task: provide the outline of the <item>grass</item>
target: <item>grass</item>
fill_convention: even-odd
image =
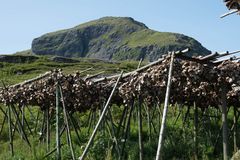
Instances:
[[[164,137],[164,141],[161,155],[163,159],[193,159],[194,150],[193,131],[193,110],[191,110],[189,115],[185,120],[185,113],[187,112],[187,108],[185,107],[176,124],[174,123],[180,110],[176,105],[169,108],[169,109],[166,127]],[[199,142],[198,149],[198,159],[221,159],[222,155],[222,150],[221,135],[215,149],[213,145],[220,130],[220,119],[218,119],[209,121],[209,117],[206,117],[199,113],[199,127],[198,138]],[[36,132],[34,132],[34,136],[30,136],[30,140],[33,147],[30,149],[22,139],[18,135],[16,131],[14,138],[14,146],[15,156],[11,157],[8,147],[7,134],[7,127],[5,126],[3,134],[1,135],[0,144],[0,159],[7,159],[11,160],[20,159],[34,159],[38,160],[42,159],[47,152],[45,143],[40,143]],[[113,142],[110,137],[109,133],[105,125],[104,129],[100,129],[91,147],[86,159],[89,160],[96,160],[109,159],[107,160],[117,159],[118,156],[115,150],[112,150],[112,146]],[[146,112],[143,112],[143,133],[144,159],[154,159],[156,153],[158,138],[158,133],[160,128],[159,124],[159,120],[155,109],[153,108],[149,111],[154,118],[153,123],[157,132],[156,134],[152,126],[151,140],[149,140],[149,131],[147,125],[147,117]],[[93,129],[92,127],[88,133],[88,124],[86,123],[88,118],[89,112],[85,113],[75,113],[74,117],[75,117],[79,124],[81,124],[80,133],[80,143],[73,128],[71,132],[76,156],[79,157],[83,151]],[[138,159],[138,131],[136,117],[136,109],[134,109],[130,127],[130,131],[126,146],[124,159],[133,160]],[[64,133],[61,139],[61,143],[65,144],[62,148],[62,159],[71,159],[71,154],[67,145],[66,134]],[[112,106],[112,113],[115,125],[119,123],[119,118],[123,110],[123,107]],[[55,145],[55,131],[54,119],[52,120],[51,135],[51,149],[53,149]],[[229,155],[233,155],[232,138],[230,135],[229,142],[229,146],[230,150]],[[232,109],[229,110],[229,126],[232,126]],[[26,110],[27,115],[26,117],[28,122],[32,121],[28,112]],[[209,114],[215,114],[216,109],[209,109]],[[55,159],[55,154],[53,154],[46,159]],[[31,128],[36,125],[33,123],[29,123]],[[38,132],[41,128],[39,124],[37,130]],[[35,117],[37,108],[34,108]],[[119,143],[122,144],[120,136],[119,139]],[[40,123],[42,119],[42,116],[40,116]],[[217,117],[221,117],[220,113]],[[96,114],[97,118],[98,120],[98,114]]]
[[[65,74],[75,73],[77,71],[85,70],[85,69],[93,67],[94,68],[90,71],[82,74],[83,76],[87,74],[93,74],[97,73],[101,71],[105,71],[104,74],[113,74],[120,73],[122,69],[126,72],[133,70],[138,66],[138,62],[134,61],[125,61],[118,63],[114,63],[106,62],[98,60],[83,58],[84,59],[79,58],[77,59],[81,61],[78,63],[62,63],[54,62],[48,59],[50,57],[43,56],[39,56],[39,58],[37,61],[29,63],[16,63],[18,64],[10,63],[6,63],[0,62],[0,80],[4,82],[6,85],[10,85],[18,83],[28,79],[33,78],[41,74],[46,72],[57,68],[61,68]],[[1,84],[0,84],[1,87],[3,85]]]
[[[144,46],[153,45],[157,45],[160,47],[171,45],[179,45],[177,42],[176,35],[172,33],[162,32],[157,32],[152,30],[146,29],[145,29],[133,34],[132,35],[132,36],[127,38],[126,41],[126,42],[128,45],[129,46],[135,48],[133,47]]]
[[[70,64],[64,63],[58,63],[49,61],[47,57],[40,57],[37,61],[30,63],[22,63],[18,64],[2,63],[2,67],[0,69],[1,79],[8,85],[17,83],[27,79],[32,78],[40,74],[55,68],[62,68],[65,73],[73,73],[77,70],[83,70],[90,67],[95,69],[86,74],[93,74],[105,70],[107,74],[119,73],[122,69],[127,72],[136,69],[138,62],[134,61],[126,61],[119,63],[103,63],[105,62],[89,59],[80,59],[79,63]],[[193,131],[193,118],[194,114],[192,108],[190,111],[190,115],[185,118],[187,110],[186,107],[183,108],[182,113],[176,122],[176,118],[180,110],[179,106],[176,105],[169,107],[169,109],[164,138],[164,144],[162,150],[162,159],[193,159],[194,150]],[[4,129],[0,137],[0,159],[19,160],[41,160],[47,152],[46,148],[46,144],[39,141],[39,133],[41,130],[41,122],[43,118],[42,113],[38,122],[38,126],[35,131],[36,122],[27,109],[26,110],[26,118],[33,132],[33,136],[29,136],[32,147],[31,150],[28,146],[21,138],[16,130],[14,140],[14,148],[15,156],[11,157],[9,150],[8,133],[8,127],[6,123]],[[199,143],[198,148],[199,152],[198,153],[199,159],[222,159],[222,148],[220,126],[221,126],[221,113],[211,108],[204,111],[199,110],[199,128],[198,137]],[[144,159],[154,159],[156,153],[158,138],[158,133],[160,129],[160,121],[159,116],[160,112],[154,106],[150,106],[150,111],[155,129],[151,126],[151,141],[149,141],[149,134],[146,111],[143,109],[142,113],[143,119],[143,135]],[[102,159],[113,160],[118,158],[117,152],[111,148],[113,143],[106,126],[99,131],[89,152],[87,158],[89,160]],[[73,139],[73,144],[77,157],[81,155],[91,134],[96,123],[95,121],[89,131],[87,121],[90,113],[89,111],[85,113],[75,113],[74,116],[77,121],[81,126],[79,131],[80,133],[80,140],[78,140],[77,136],[72,127],[71,132]],[[125,154],[124,159],[133,160],[138,159],[138,130],[136,118],[136,108],[133,112],[133,117],[130,124],[130,131],[126,145]],[[61,139],[62,143],[65,144],[62,148],[62,159],[72,159],[66,139],[66,134],[64,133]],[[114,124],[118,125],[123,110],[123,106],[118,107],[114,105],[112,107],[112,112]],[[51,149],[55,148],[55,124],[54,111],[51,123]],[[233,137],[230,131],[229,142],[229,155],[233,155]],[[229,127],[233,125],[233,111],[231,107],[228,116]],[[35,118],[37,117],[38,107],[34,107],[30,106]],[[2,122],[4,117],[0,111],[0,127],[2,126]],[[55,154],[53,154],[46,159],[55,159]],[[205,115],[216,115],[216,118],[210,118]],[[220,135],[218,142],[215,147],[216,140],[219,133]],[[119,143],[122,144],[121,137],[118,137]],[[99,116],[98,112],[96,112],[96,120],[97,120]],[[30,135],[28,129],[25,128],[26,132]],[[61,124],[63,121],[63,117],[61,117]],[[239,131],[236,136],[240,136]],[[1,106],[5,109],[7,107]],[[238,144],[240,142],[238,138]]]

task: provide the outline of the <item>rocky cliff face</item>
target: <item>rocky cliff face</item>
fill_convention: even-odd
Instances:
[[[46,34],[33,40],[32,45],[32,50],[34,54],[41,55],[54,55],[68,57],[85,57],[102,59],[107,60],[124,60],[129,59],[138,60],[142,58],[152,61],[158,58],[169,51],[184,49],[187,47],[191,48],[191,55],[205,55],[211,53],[194,39],[181,34],[152,31],[142,23],[138,22],[131,18],[125,17],[106,17],[97,20],[82,24],[73,28],[69,29]]]

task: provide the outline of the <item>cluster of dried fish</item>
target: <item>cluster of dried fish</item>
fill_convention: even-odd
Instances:
[[[235,9],[240,10],[240,0],[224,0],[225,4],[226,2],[226,5],[230,11],[230,9]]]
[[[11,86],[4,89],[0,90],[0,102],[7,105],[16,104],[20,106],[27,105],[40,106],[42,110],[48,107],[54,107],[56,102],[56,85],[61,86],[64,101],[67,109],[75,111],[84,112],[90,109],[97,109],[97,107],[101,107],[108,97],[114,85],[116,78],[107,78],[100,81],[82,78],[79,73],[71,75],[65,75],[60,71],[53,71],[52,73],[48,73],[42,78],[37,78],[33,81],[27,81],[27,83]],[[240,62],[225,61],[219,65],[207,64],[203,64],[192,61],[184,60],[177,58],[174,63],[172,82],[172,87],[170,99],[170,103],[177,103],[191,105],[195,102],[198,107],[207,107],[209,106],[218,107],[220,103],[220,93],[224,85],[227,90],[227,94],[228,104],[233,105],[239,105],[240,81]],[[167,81],[168,71],[170,61],[170,57],[167,57],[157,63],[148,67],[142,67],[145,69],[139,69],[135,72],[128,73],[124,75],[119,84],[119,88],[115,92],[111,102],[119,105],[131,103],[133,99],[140,98],[150,106],[157,102],[161,104],[164,100]]]
[[[36,106],[40,106],[43,111],[47,107],[51,108],[51,107],[55,106],[56,100],[56,89],[57,83],[61,88],[65,104],[67,109],[77,111],[83,112],[92,108],[102,105],[104,98],[107,93],[105,93],[101,86],[90,82],[91,81],[85,81],[81,78],[79,74],[77,73],[73,75],[65,75],[60,71],[53,71],[51,74],[44,78],[33,82],[21,85],[17,85],[4,89],[0,91],[0,101],[6,105],[18,104],[20,106],[27,105]]]
[[[218,107],[220,103],[220,93],[223,86],[227,87],[228,95],[228,103],[233,105],[240,104],[238,99],[239,93],[234,87],[239,86],[240,82],[240,63],[228,61],[226,61],[221,64],[216,66],[209,64],[201,64],[196,62],[177,59],[174,63],[173,75],[172,80],[172,87],[170,99],[171,103],[179,103],[189,105],[193,105],[194,101],[199,107],[206,107],[211,106]],[[159,64],[148,69],[142,73],[137,73],[123,83],[120,89],[121,98],[122,97],[126,103],[130,101],[136,97],[141,97],[144,101],[150,105],[157,102],[161,104],[164,100],[167,81],[168,70],[170,58],[168,57]]]

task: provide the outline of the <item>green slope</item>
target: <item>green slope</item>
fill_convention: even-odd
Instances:
[[[82,76],[86,76],[88,74],[92,75],[103,71],[105,72],[101,74],[109,75],[114,73],[115,74],[119,72],[120,73],[122,69],[126,72],[136,69],[138,65],[138,61],[123,61],[119,63],[112,63],[100,60],[95,59],[83,58],[78,58],[72,59],[79,62],[71,63],[62,63],[56,62],[52,60],[53,56],[35,56],[36,58],[32,61],[24,61],[20,59],[25,59],[26,55],[17,55],[17,60],[19,61],[14,61],[10,63],[4,62],[0,62],[0,81],[4,82],[6,85],[10,85],[18,83],[35,77],[46,72],[57,68],[61,68],[62,69],[64,73],[68,74],[69,73],[74,73],[78,71],[82,71],[89,68],[93,69],[81,74]],[[12,59],[16,59],[16,55],[6,55]],[[4,86],[2,85],[4,84],[0,83],[0,87]]]
[[[184,49],[188,47],[192,49],[190,55],[205,55],[211,53],[194,39],[190,37],[181,34],[164,32],[153,31],[143,24],[128,17],[105,17],[100,19],[85,23],[75,27],[68,29],[50,33],[48,33],[40,37],[33,40],[32,45],[32,52],[38,55],[56,55],[68,57],[87,57],[108,60],[124,60],[129,59],[138,60],[142,58],[153,61],[169,51],[174,50]]]

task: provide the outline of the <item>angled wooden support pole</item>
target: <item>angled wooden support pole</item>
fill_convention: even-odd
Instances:
[[[172,52],[171,57],[170,65],[169,69],[168,80],[166,92],[165,98],[164,107],[163,113],[161,126],[159,135],[158,150],[157,148],[156,160],[159,160],[160,158],[160,154],[163,140],[163,136],[165,125],[167,114],[168,107],[170,94],[171,83],[172,75],[173,66],[174,58],[174,52]]]
[[[107,112],[109,107],[108,107],[112,97],[114,93],[121,78],[123,74],[123,71],[122,71],[116,82],[114,87],[108,99],[107,103],[106,103],[104,108],[98,121],[90,138],[84,151],[82,155],[81,156],[80,158],[79,156],[79,160],[83,160],[86,156],[86,154],[87,154],[91,144],[92,144],[93,141],[100,125],[104,117]]]
[[[142,106],[142,101],[141,97],[139,97],[139,101],[137,111],[138,109],[138,129],[139,143],[139,160],[142,160],[143,158],[143,149],[142,134],[142,116],[141,112]]]
[[[72,158],[73,160],[77,159],[75,157],[72,141],[70,129],[69,122],[67,114],[67,112],[65,104],[62,90],[61,86],[59,86],[61,98],[62,104],[63,105],[64,119],[66,126],[67,130],[67,134],[68,138],[67,136],[68,139],[71,152]]]
[[[222,18],[229,16],[229,15],[237,13],[238,11],[239,10],[235,9],[230,11],[229,12],[224,14],[219,17]]]
[[[9,140],[10,146],[11,155],[14,156],[13,143],[12,127],[11,118],[11,107],[8,107],[8,118],[9,132],[9,138],[10,142]]]
[[[16,109],[14,105],[12,105],[8,106],[12,108],[11,109],[15,117],[16,121],[17,125],[18,124],[20,130],[20,134],[21,132],[25,141],[26,141],[30,148],[31,148],[31,145],[26,133],[25,130],[24,130],[22,125],[18,114]]]
[[[4,115],[4,117],[0,131],[0,136],[2,132],[6,121],[7,120],[7,116]]]

